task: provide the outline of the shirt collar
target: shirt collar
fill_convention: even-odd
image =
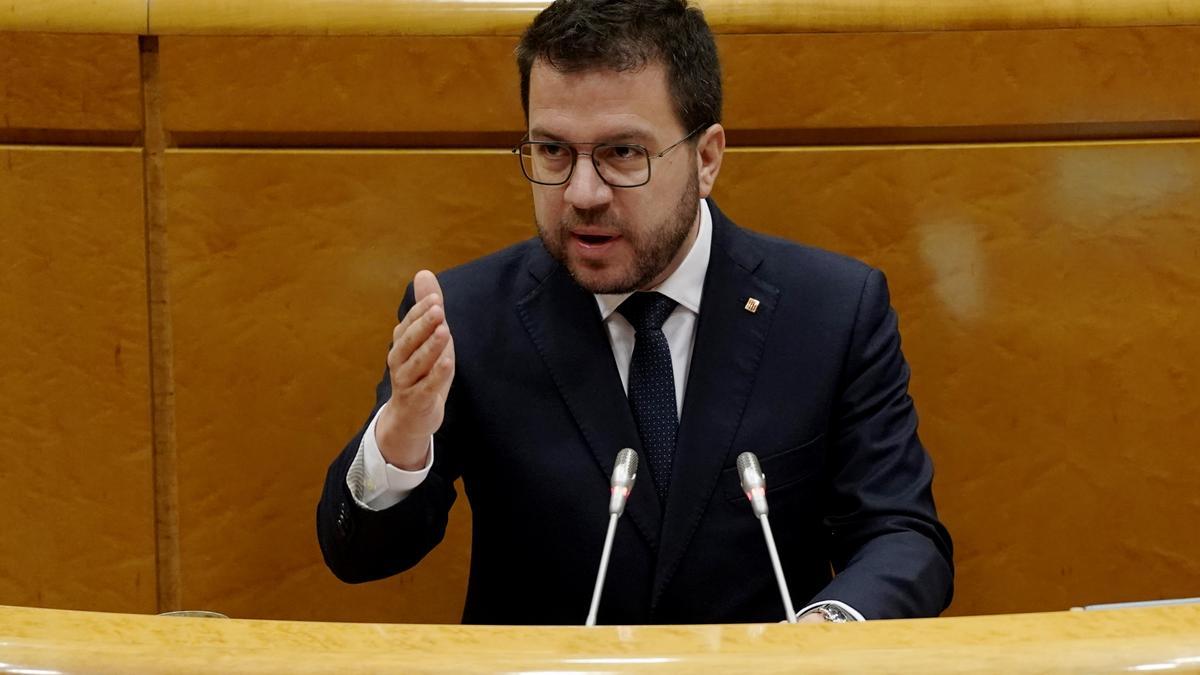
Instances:
[[[695,314],[699,313],[703,287],[711,252],[712,230],[712,217],[706,201],[700,200],[700,221],[698,234],[690,250],[678,268],[659,285],[649,290],[658,292],[670,298]],[[603,320],[607,320],[611,315],[632,293],[622,294],[594,294]]]

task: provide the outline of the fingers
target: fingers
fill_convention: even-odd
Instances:
[[[426,375],[413,385],[413,394],[422,397],[436,397],[441,399],[445,398],[454,375],[455,363],[453,353],[453,342],[451,339],[430,362],[430,366],[426,371]]]
[[[440,294],[433,294],[425,297],[410,309],[403,319],[393,330],[392,351],[400,362],[404,361],[432,335],[438,326],[445,323],[445,313]]]
[[[413,284],[415,303],[402,320],[393,330],[393,344],[401,347],[397,354],[400,361],[406,360],[432,333],[440,322],[444,321],[444,306],[442,302],[442,292],[435,276],[427,270],[421,270],[415,275]]]
[[[436,382],[448,371],[452,374],[454,354],[449,328],[446,322],[440,286],[432,273],[422,269],[414,278],[414,295],[418,300],[393,330],[393,344],[388,356],[388,364],[391,369],[394,389],[403,390],[408,389],[431,374],[437,375]],[[437,372],[433,372],[442,357],[448,358],[450,363],[441,365]]]
[[[432,273],[422,270],[414,277],[413,286],[414,303],[393,330],[392,346],[387,359],[392,388],[387,407],[388,415],[378,417],[376,437],[388,461],[398,466],[417,466],[427,450],[428,435],[434,433],[441,425],[455,365],[453,342],[447,321],[440,286]]]
[[[435,305],[443,305],[441,292],[439,292],[417,297],[415,302],[394,330],[393,338],[397,337],[412,323],[427,311],[431,307]]]
[[[393,387],[400,390],[407,389],[428,376],[451,345],[452,340],[448,326],[442,322],[435,326],[431,333],[423,339],[415,349],[402,360],[397,353],[395,364],[389,354],[389,365],[392,369]],[[394,345],[393,352],[397,352],[399,345]],[[453,365],[453,356],[448,356],[449,359]]]
[[[431,272],[427,270],[419,270],[414,277],[414,297],[418,301],[432,294],[442,295],[441,289],[435,275]]]

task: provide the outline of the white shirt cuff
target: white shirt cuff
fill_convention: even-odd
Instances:
[[[375,434],[378,412],[364,433],[357,453],[347,474],[347,485],[354,500],[360,507],[374,511],[382,511],[402,501],[425,480],[431,469],[434,459],[433,440],[431,436],[427,461],[424,467],[415,471],[407,471],[388,464],[379,449]]]
[[[797,612],[796,615],[798,617],[815,608],[820,606],[827,605],[836,607],[844,611],[858,621],[866,621],[862,614],[850,606],[842,602],[835,600],[820,600],[805,607]]]

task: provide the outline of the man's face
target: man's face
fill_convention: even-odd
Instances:
[[[538,231],[545,248],[567,268],[577,283],[591,293],[620,293],[653,287],[669,276],[684,258],[697,234],[700,192],[696,149],[687,142],[652,161],[651,182],[636,188],[613,188],[600,179],[589,156],[579,156],[569,183],[558,186],[532,185]],[[537,60],[531,69],[529,99],[530,140],[576,142],[578,151],[590,153],[593,142],[642,144],[653,155],[679,140],[691,130],[683,129],[674,112],[663,65],[653,62],[641,70],[625,72],[598,69],[564,74]]]

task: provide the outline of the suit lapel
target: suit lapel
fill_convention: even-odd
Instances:
[[[606,481],[611,475],[616,453],[624,447],[640,448],[640,441],[595,298],[577,285],[560,265],[539,250],[529,271],[541,283],[517,303],[516,309],[589,448]],[[643,478],[631,493],[626,512],[653,550],[657,550],[662,517],[660,504],[644,469]]]
[[[712,250],[705,282],[677,442],[672,479],[665,512],[651,604],[655,606],[683,556],[702,517],[727,459],[736,451],[732,445],[757,374],[766,339],[780,294],[778,289],[753,275],[762,257],[710,201],[714,225]],[[745,307],[752,297],[759,302],[753,313]]]

